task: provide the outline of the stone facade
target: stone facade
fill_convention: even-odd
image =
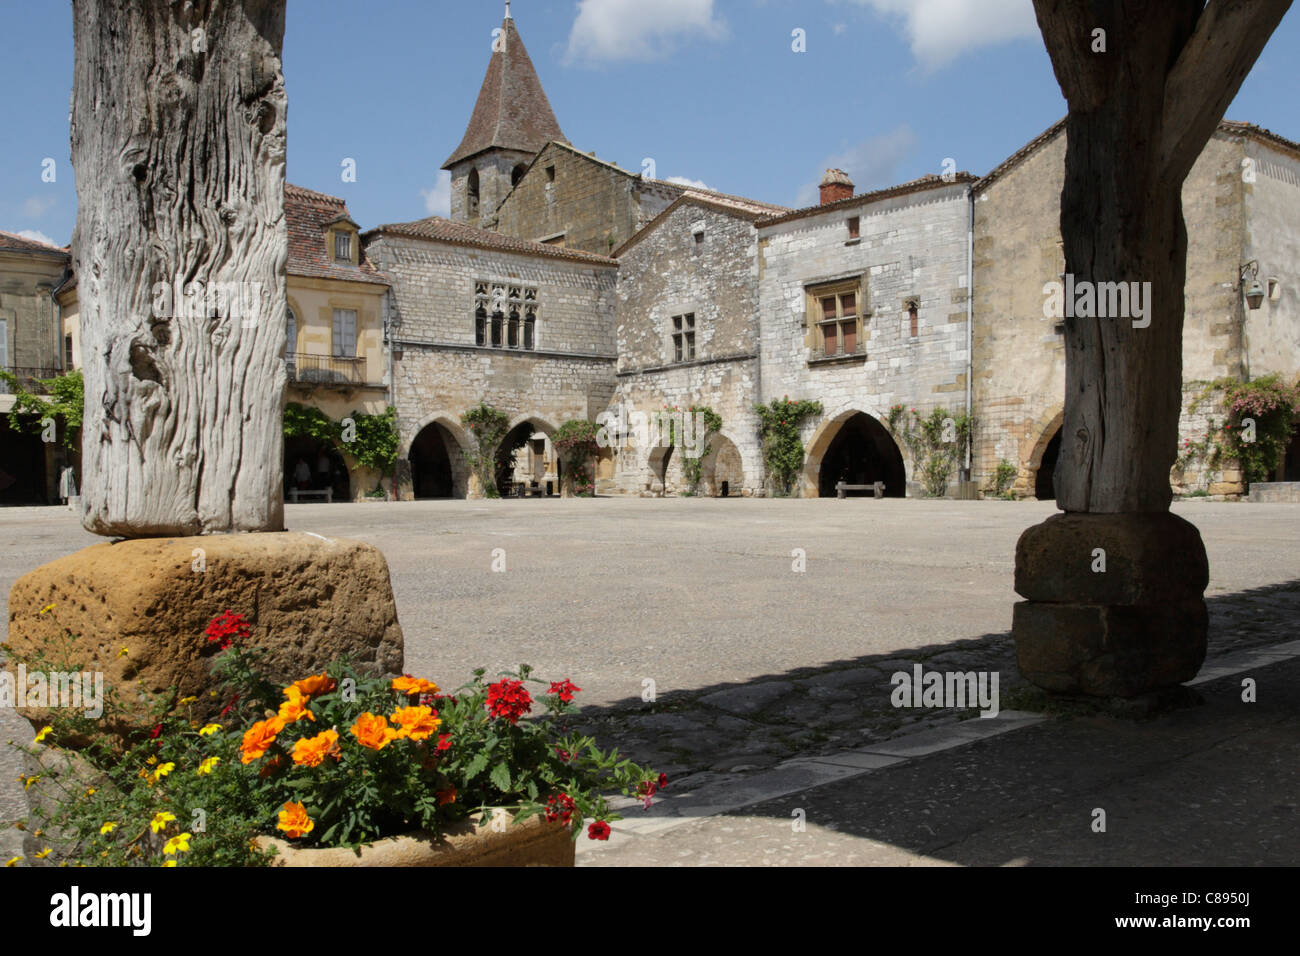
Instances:
[[[902,495],[899,468],[913,476],[906,449],[882,431],[892,405],[904,405],[924,416],[936,407],[960,416],[967,408],[967,259],[970,176],[962,174],[951,183],[935,177],[758,222],[758,281],[761,339],[761,399],[818,400],[825,407],[822,419],[805,424],[806,461],[800,493],[811,497],[831,491],[823,467],[844,426],[854,419],[862,434],[844,437],[859,446],[844,459],[848,483],[886,481],[886,495]],[[847,286],[855,290],[858,321],[851,343],[847,340],[852,323],[841,323],[840,350],[824,348],[827,325],[819,325],[821,290]]]
[[[483,401],[510,415],[512,429],[527,425],[529,443],[516,470],[516,480],[538,477],[559,484],[547,438],[568,418],[595,419],[613,396],[616,349],[614,322],[617,263],[610,259],[516,240],[504,248],[501,236],[475,231],[477,245],[427,237],[416,223],[380,227],[367,234],[367,254],[393,282],[390,345],[393,351],[394,387],[401,433],[400,468],[409,475],[400,489],[400,497],[466,496],[479,493],[463,459],[474,443],[459,421],[463,413]],[[477,290],[482,286],[503,288],[509,305],[513,290],[535,294],[536,319],[533,348],[510,347],[504,335],[502,346],[478,345]]]
[[[758,391],[758,313],[755,213],[689,197],[678,200],[618,252],[618,387],[615,402],[627,412],[655,414],[672,405],[685,412],[693,405],[709,405],[724,421],[721,433],[708,439],[709,451],[701,460],[701,494],[751,495],[763,489],[763,470],[758,441],[758,420],[752,408]],[[609,489],[632,494],[688,491],[682,471],[684,442],[671,450],[664,444],[643,445],[634,440],[618,450]]]
[[[1170,477],[1176,493],[1240,494],[1243,477],[1230,460],[1214,467],[1207,455],[1197,453],[1213,423],[1225,419],[1215,381],[1278,372],[1292,381],[1300,370],[1300,350],[1297,346],[1297,269],[1300,262],[1300,233],[1295,224],[1300,208],[1296,155],[1258,136],[1256,128],[1224,123],[1208,143],[1183,187],[1183,205],[1188,237],[1186,305],[1183,340],[1183,410],[1180,420],[1180,458]],[[1023,496],[1052,497],[1049,476],[1063,411],[1065,372],[1063,324],[1044,315],[1045,284],[1061,280],[1065,261],[1059,233],[1059,197],[1063,185],[1066,135],[1060,122],[980,181],[974,189],[974,405],[976,412],[974,477],[988,490],[999,461],[1010,461],[1018,470],[1013,490]],[[1274,277],[1273,294],[1259,310],[1248,310],[1242,293],[1240,269],[1253,258],[1261,260],[1261,278]]]

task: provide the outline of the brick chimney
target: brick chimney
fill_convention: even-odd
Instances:
[[[828,169],[820,183],[820,204],[824,205],[833,202],[853,197],[855,188],[853,182],[843,170],[835,169]]]

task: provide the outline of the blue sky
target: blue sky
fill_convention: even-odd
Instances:
[[[1026,0],[513,0],[513,14],[567,139],[634,172],[650,157],[660,178],[681,177],[719,190],[788,205],[815,203],[815,183],[828,166],[846,168],[862,191],[941,171],[945,159],[981,175],[1065,113],[1065,105]],[[289,100],[288,180],[343,197],[362,228],[445,212],[446,181],[438,169],[463,136],[503,13],[503,0],[288,0],[284,64]],[[66,0],[0,0],[0,13],[11,44],[0,64],[5,148],[0,151],[0,229],[40,234],[64,245],[70,238],[76,211],[67,122],[72,70],[71,4]],[[1300,50],[1300,12],[1292,10],[1280,25],[1227,115],[1300,140],[1300,84],[1294,62]],[[341,182],[341,162],[356,160],[357,182]],[[55,182],[42,181],[42,162],[55,159]],[[794,31],[803,30],[806,52],[796,53]]]

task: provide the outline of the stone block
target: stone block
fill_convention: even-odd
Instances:
[[[376,674],[398,674],[403,667],[403,640],[384,557],[376,548],[361,542],[286,532],[131,540],[93,545],[37,568],[18,579],[9,593],[9,653],[51,667],[101,672],[105,689],[115,688],[122,713],[105,725],[108,733],[125,733],[148,718],[147,698],[162,698],[169,706],[181,697],[196,696],[199,716],[210,716],[227,703],[221,695],[213,696],[209,664],[218,649],[203,636],[209,620],[227,610],[245,614],[253,629],[245,645],[266,650],[258,665],[274,680],[288,682],[314,673],[345,654],[360,668]],[[19,707],[19,713],[38,727],[49,713],[48,707]]]

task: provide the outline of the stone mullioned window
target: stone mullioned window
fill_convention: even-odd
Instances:
[[[486,280],[475,280],[475,344],[481,347],[533,350],[537,348],[538,293],[536,287]]]

